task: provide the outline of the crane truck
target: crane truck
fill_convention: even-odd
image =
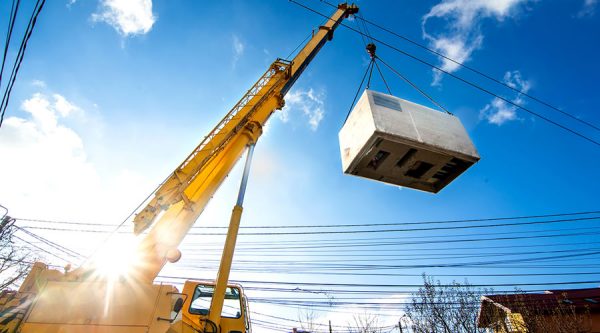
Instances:
[[[60,271],[40,262],[35,263],[17,291],[5,291],[0,296],[0,333],[166,333],[251,333],[251,327],[247,299],[241,286],[228,283],[241,216],[244,194],[252,152],[266,122],[273,113],[284,106],[284,97],[325,43],[333,38],[333,32],[343,20],[358,11],[357,5],[342,3],[325,24],[314,31],[312,37],[292,60],[277,59],[216,126],[158,188],[146,204],[134,218],[134,232],[141,240],[136,250],[137,260],[129,267],[128,274],[117,279],[110,279],[100,274],[91,262],[76,269]],[[248,153],[238,199],[232,213],[216,281],[186,281],[181,292],[175,286],[153,282],[167,262],[177,262],[181,256],[178,247],[213,195],[245,151]]]

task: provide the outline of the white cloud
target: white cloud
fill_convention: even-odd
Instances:
[[[392,294],[378,298],[368,299],[363,300],[366,303],[377,303],[381,306],[370,308],[368,311],[359,305],[339,306],[333,307],[331,312],[326,313],[321,321],[324,324],[330,321],[338,326],[348,326],[348,331],[352,331],[352,328],[356,328],[356,323],[370,318],[375,327],[388,327],[397,325],[399,319],[404,313],[388,306],[405,303],[411,296],[404,294]]]
[[[156,18],[152,11],[152,0],[101,0],[100,11],[92,15],[93,21],[99,21],[106,22],[114,28],[122,35],[126,37],[132,35],[146,34],[150,31],[156,20]]]
[[[28,116],[20,117],[14,116],[6,118],[0,131],[0,156],[5,157],[0,175],[0,203],[10,209],[10,215],[18,217],[71,220],[90,220],[90,217],[112,223],[133,207],[132,198],[139,198],[140,194],[131,195],[141,186],[142,181],[139,176],[125,170],[117,170],[113,177],[102,177],[94,164],[90,161],[80,134],[66,123],[74,122],[73,117],[76,113],[78,119],[85,116],[85,111],[63,96],[58,94],[48,95],[37,93],[21,103],[21,110]],[[87,123],[86,130],[92,130]],[[108,210],[98,209],[109,206]]]
[[[586,17],[590,17],[595,15],[596,8],[598,4],[598,0],[584,0],[582,7],[576,16],[580,18]]]
[[[233,35],[232,38],[233,59],[233,61],[232,66],[235,67],[238,61],[244,53],[245,47],[244,43],[243,43],[237,35]]]
[[[509,121],[516,120],[518,119],[517,114],[517,107],[514,106],[498,98],[494,98],[491,102],[484,107],[480,112],[480,117],[486,119],[490,123],[495,124],[499,126]],[[521,74],[519,71],[505,72],[504,81],[508,86],[527,93],[531,87],[531,83],[528,81],[523,79]],[[524,101],[521,94],[519,94],[511,101],[517,104],[522,104]]]
[[[469,61],[473,52],[482,46],[484,37],[480,28],[480,22],[487,18],[493,18],[499,21],[515,16],[520,5],[532,0],[443,0],[422,17],[422,26],[423,36],[429,43],[432,48],[450,58],[462,63]],[[427,28],[428,24],[432,19],[439,19],[444,28],[442,33],[429,33]],[[441,68],[446,71],[453,72],[457,70],[459,66],[454,62],[441,58]],[[434,71],[433,85],[440,84],[441,76],[440,71]]]
[[[58,113],[60,116],[65,117],[69,116],[72,112],[82,111],[79,107],[75,105],[70,102],[64,97],[58,94],[53,94],[52,96],[54,100],[54,108]]]
[[[316,131],[324,116],[324,108],[325,92],[323,91],[317,93],[311,88],[308,90],[299,90],[301,89],[290,91],[285,97],[286,104],[282,110],[276,114],[285,123],[289,121],[291,117],[290,113],[296,110],[300,111],[307,120],[311,130]]]
[[[46,88],[46,83],[44,81],[35,79],[37,80],[31,80],[31,85],[34,87],[43,89]]]
[[[47,96],[37,93],[22,103],[21,109],[28,114],[29,118],[10,117],[6,119],[0,134],[0,156],[10,156],[10,163],[4,163],[4,172],[0,174],[0,181],[3,185],[0,191],[0,197],[10,208],[18,211],[26,206],[38,210],[44,210],[49,209],[53,201],[54,195],[60,193],[65,202],[75,199],[91,183],[97,182],[98,178],[94,169],[87,159],[80,136],[73,130],[60,124],[61,119],[69,115],[64,105],[73,105],[61,96],[55,98],[55,103]]]

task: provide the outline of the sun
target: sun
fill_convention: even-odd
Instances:
[[[139,262],[139,256],[137,250],[139,239],[132,235],[114,235],[99,252],[95,255],[93,262],[94,267],[98,275],[105,278],[115,280],[123,277],[127,277],[132,271],[132,268]]]

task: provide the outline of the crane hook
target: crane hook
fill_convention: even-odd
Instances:
[[[375,53],[376,51],[376,45],[373,43],[369,43],[366,47],[366,49],[369,54],[371,58],[372,59],[376,57]]]

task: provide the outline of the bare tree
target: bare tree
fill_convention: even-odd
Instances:
[[[318,317],[318,315],[315,311],[311,309],[306,309],[308,310],[299,310],[298,315],[298,321],[300,325],[301,329],[306,331],[311,332],[315,331],[318,325],[317,325],[316,321]]]
[[[485,316],[483,322],[493,323],[491,327],[503,327],[498,331],[524,332],[539,333],[543,332],[574,333],[585,331],[590,325],[589,308],[577,306],[564,295],[550,296],[544,293],[543,301],[537,294],[527,294],[518,290],[513,294],[499,295],[494,295],[494,300],[511,309],[510,314],[499,307],[493,306],[490,311],[480,313],[479,309],[482,296],[492,294],[493,290],[483,289],[475,289],[466,281],[462,284],[455,281],[448,285],[442,285],[430,277],[423,275],[424,286],[415,293],[406,311],[406,316],[414,333],[480,333],[487,332],[485,328],[478,328],[478,315]]]
[[[8,216],[5,216],[0,219],[0,291],[3,291],[16,284],[24,278],[28,272],[30,267],[30,263],[27,259],[30,255],[29,251],[25,250],[14,243],[14,233],[16,229],[14,225],[14,219]]]
[[[478,308],[481,295],[489,292],[489,290],[478,289],[474,289],[466,282],[462,284],[454,281],[449,285],[441,285],[439,281],[435,281],[424,274],[423,277],[424,286],[416,292],[406,310],[406,314],[412,326],[412,331],[416,333],[482,333],[486,331],[477,327],[477,320]]]
[[[383,329],[380,324],[379,316],[371,313],[363,312],[365,313],[354,315],[353,318],[353,322],[348,323],[348,332],[353,333],[382,333]]]

